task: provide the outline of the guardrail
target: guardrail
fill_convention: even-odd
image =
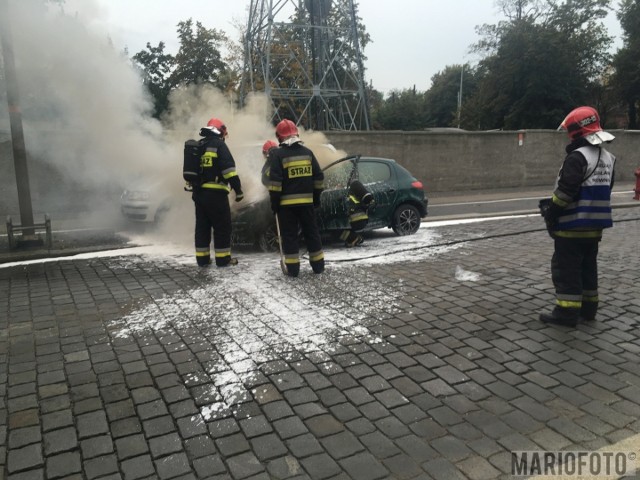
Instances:
[[[44,214],[44,223],[30,225],[28,226],[14,225],[11,216],[7,216],[6,226],[9,250],[12,250],[18,247],[19,242],[15,234],[18,233],[22,233],[22,242],[33,242],[40,243],[40,238],[36,233],[44,231],[46,236],[46,245],[50,250],[52,246],[52,240],[51,221],[48,215]],[[25,238],[24,231],[34,231],[34,234],[28,236],[33,238]]]

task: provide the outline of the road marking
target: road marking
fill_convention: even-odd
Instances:
[[[538,200],[542,198],[548,198],[545,196],[537,196],[535,197],[520,197],[508,199],[489,200],[483,201],[482,200],[476,201],[472,201],[453,203],[449,203],[443,204],[433,203],[430,207],[434,208],[434,207],[457,206],[465,205],[482,204],[487,204],[509,202],[519,201]],[[617,195],[623,195],[632,194],[635,192],[632,190],[628,191],[624,191],[612,192],[612,196]]]

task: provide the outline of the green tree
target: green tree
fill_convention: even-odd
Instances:
[[[426,114],[424,127],[453,127],[462,126],[462,119],[460,115],[463,111],[463,107],[465,100],[472,96],[477,88],[475,69],[467,65],[451,65],[431,77],[431,87],[425,92],[424,103]]]
[[[601,21],[606,15],[610,0],[550,0],[546,3],[529,0],[502,0],[501,4],[507,20],[494,25],[484,25],[477,30],[485,37],[474,47],[477,52],[484,52],[486,56],[478,65],[478,89],[474,99],[468,102],[466,122],[482,129],[556,128],[559,119],[578,104],[591,103],[593,93],[605,69],[609,58],[607,51],[611,41]]]
[[[225,33],[214,29],[207,29],[200,22],[196,22],[194,27],[193,20],[189,19],[178,23],[178,37],[180,41],[180,46],[175,58],[175,68],[171,74],[170,81],[172,86],[209,83],[224,90],[229,86],[225,83],[227,66],[223,59],[220,48],[228,41]]]
[[[373,122],[377,128],[384,130],[403,130],[407,131],[425,129],[426,123],[425,98],[423,92],[418,92],[414,85],[413,89],[396,90],[392,90],[381,106],[372,112]]]
[[[377,122],[377,116],[376,112],[380,110],[384,104],[384,93],[377,90],[370,83],[366,88],[366,93],[369,107],[370,111],[371,128],[375,130],[379,130],[383,129],[381,125]]]
[[[227,92],[233,90],[237,84],[239,76],[238,72],[231,68],[222,56],[221,49],[226,48],[230,51],[231,45],[225,33],[214,29],[207,29],[199,22],[194,23],[192,19],[178,23],[177,31],[180,44],[178,52],[175,56],[165,52],[165,43],[160,41],[156,48],[147,43],[146,49],[135,54],[132,58],[133,62],[142,72],[144,81],[154,102],[154,116],[159,119],[168,107],[168,99],[171,91],[180,86],[196,84],[209,84]]]
[[[146,86],[154,101],[154,115],[157,119],[168,107],[168,97],[172,87],[170,80],[171,71],[175,63],[175,58],[171,55],[164,52],[165,44],[160,41],[156,48],[147,43],[146,50],[140,51],[132,57],[134,64],[138,66],[143,73],[143,79]]]
[[[622,0],[617,15],[623,30],[624,45],[616,54],[613,61],[614,73],[612,81],[613,88],[618,99],[626,106],[628,118],[628,129],[637,129],[639,124],[638,119],[638,109],[640,105],[640,63],[638,59],[640,55],[640,3],[636,0]]]

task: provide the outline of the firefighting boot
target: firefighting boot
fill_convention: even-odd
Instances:
[[[324,272],[325,268],[325,263],[323,258],[322,260],[311,262],[311,266],[314,273],[316,274],[320,274]]]
[[[236,265],[238,264],[238,259],[235,257],[229,257],[228,260],[224,259],[216,259],[216,266],[219,267],[226,267]]]
[[[587,322],[594,322],[596,319],[596,314],[598,307],[598,302],[584,302],[583,300],[582,306],[580,310],[580,320]]]
[[[350,233],[346,241],[345,240],[345,245],[347,248],[351,248],[356,246],[360,243],[358,243],[359,235],[356,234],[352,232],[350,232]]]
[[[574,327],[578,324],[579,311],[578,309],[570,308],[564,308],[556,306],[551,314],[544,313],[540,314],[539,318],[542,322],[557,325],[570,327]]]
[[[210,257],[208,256],[204,257],[197,257],[197,263],[199,267],[208,267],[212,262]]]
[[[300,269],[300,264],[298,263],[288,263],[290,264],[286,264],[286,271],[288,276],[293,277],[298,277]]]

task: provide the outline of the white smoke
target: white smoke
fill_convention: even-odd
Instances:
[[[139,73],[124,53],[115,50],[100,22],[105,14],[93,0],[67,0],[63,6],[42,7],[42,2],[34,0],[10,0],[16,66],[20,89],[26,145],[29,156],[51,165],[62,173],[64,181],[57,190],[51,186],[48,195],[60,194],[60,204],[70,204],[78,193],[64,186],[71,179],[89,198],[82,207],[91,209],[86,216],[95,217],[98,212],[102,222],[119,220],[119,194],[125,188],[137,185],[153,190],[171,206],[164,224],[159,226],[159,234],[192,242],[193,206],[189,194],[183,191],[181,172],[184,140],[198,137],[199,130],[212,117],[222,118],[229,130],[228,143],[235,159],[248,203],[267,194],[260,182],[260,171],[263,161],[260,147],[267,139],[275,139],[273,126],[269,121],[270,108],[265,96],[257,94],[247,99],[245,108],[237,110],[233,99],[210,87],[188,87],[172,92],[169,115],[161,122],[151,117],[152,102],[145,90]],[[301,132],[301,137],[310,147],[327,142],[320,132]],[[335,153],[318,155],[324,163],[340,157],[342,152]],[[34,209],[45,209],[47,205],[34,205]]]

